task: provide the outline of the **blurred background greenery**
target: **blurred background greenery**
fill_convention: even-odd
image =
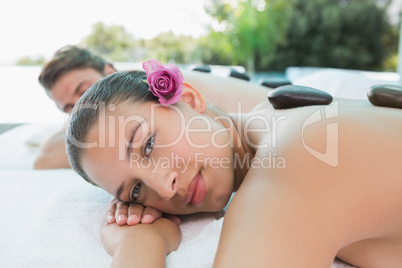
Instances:
[[[176,35],[171,32],[162,33],[151,39],[136,39],[121,25],[107,25],[101,22],[94,24],[91,33],[83,38],[80,45],[89,49],[112,62],[139,62],[152,58],[156,58],[163,62],[172,62],[186,64],[243,65],[250,74],[256,71],[277,71],[282,72],[289,66],[305,66],[384,71],[396,71],[400,20],[391,22],[388,10],[393,0],[220,0],[207,0],[204,9],[211,19],[205,35],[199,38],[190,36]],[[43,64],[47,59],[42,57],[36,58],[25,57],[18,60],[17,65],[34,65]]]

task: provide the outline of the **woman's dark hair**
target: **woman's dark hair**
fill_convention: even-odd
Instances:
[[[128,101],[134,103],[138,103],[153,102],[158,103],[158,99],[149,91],[145,72],[141,71],[125,71],[112,74],[100,80],[91,86],[78,101],[74,107],[70,116],[66,136],[66,148],[71,167],[88,182],[95,184],[84,171],[81,164],[85,149],[89,147],[86,143],[90,129],[96,124],[103,109],[111,104],[117,104]]]

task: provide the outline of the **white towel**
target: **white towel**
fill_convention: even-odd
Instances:
[[[105,212],[106,206],[112,197],[101,189],[88,185],[60,187],[49,199],[37,218],[31,222],[27,219],[27,230],[16,244],[14,251],[5,267],[75,267],[100,267],[110,267],[111,258],[103,248],[100,238],[101,227],[105,220]],[[186,267],[190,263],[192,267],[211,267],[218,243],[222,220],[216,220],[222,213],[204,213],[184,217],[181,227],[182,233],[182,241],[177,251],[169,255],[167,259],[167,267]]]
[[[34,161],[37,155],[39,145],[45,138],[61,129],[63,125],[61,124],[26,124],[14,128],[0,135],[0,170],[32,170]]]
[[[51,268],[55,267],[66,268],[110,267],[111,258],[103,248],[100,238],[100,232],[104,219],[106,206],[112,197],[100,189],[85,183],[81,184],[75,182],[74,185],[65,185],[61,187],[50,196],[47,203],[39,213],[37,218],[32,221],[22,218],[28,227],[25,233],[17,244],[9,261],[4,267],[36,267]],[[183,217],[182,232],[182,240],[178,250],[170,254],[167,258],[167,268],[193,267],[197,268],[212,267],[214,257],[218,243],[223,220],[221,212],[191,215]],[[331,268],[343,268],[350,267],[336,260]],[[71,171],[61,171],[50,174],[66,173],[71,175]],[[74,175],[71,180],[77,180]]]

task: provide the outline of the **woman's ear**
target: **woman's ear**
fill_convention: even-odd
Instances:
[[[188,104],[195,110],[200,113],[204,113],[206,109],[206,104],[204,99],[200,92],[187,83],[183,83],[183,89],[180,100]]]

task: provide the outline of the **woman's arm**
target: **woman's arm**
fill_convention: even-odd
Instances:
[[[150,224],[140,224],[132,226],[118,226],[116,223],[112,224],[107,224],[103,227],[102,234],[102,241],[106,249],[113,258],[112,267],[124,268],[127,267],[148,267],[152,268],[159,267],[165,267],[166,259],[166,255],[177,249],[181,238],[181,233],[177,224],[167,219],[161,218]]]

